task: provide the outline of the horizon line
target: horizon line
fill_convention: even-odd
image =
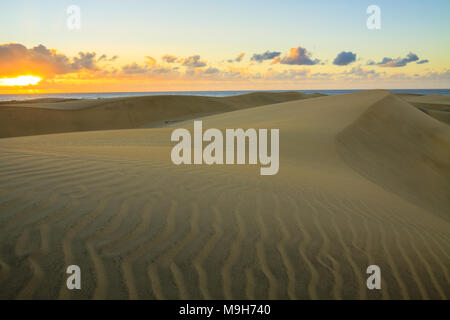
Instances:
[[[107,94],[112,93],[110,94],[118,93],[116,94],[125,93],[166,93],[172,92],[176,93],[193,92],[267,92],[276,91],[281,92],[314,91],[360,91],[381,90],[385,90],[389,91],[394,90],[398,91],[399,90],[450,90],[450,88],[389,88],[365,88],[361,89],[278,89],[258,90],[260,89],[252,90],[179,90],[157,91],[97,91],[75,92],[52,92],[30,93],[0,93],[0,96],[9,95],[36,95],[43,94],[41,95],[54,94],[96,94],[100,93]]]

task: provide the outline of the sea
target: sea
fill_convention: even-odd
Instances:
[[[171,91],[149,92],[110,92],[88,93],[62,93],[40,94],[0,94],[0,101],[27,100],[32,99],[49,98],[82,99],[96,99],[105,98],[128,97],[145,96],[166,95],[188,95],[199,96],[224,97],[237,95],[256,92],[290,92],[294,91],[306,93],[319,93],[329,95],[333,95],[358,92],[366,90],[269,90],[263,91],[251,90],[249,91]],[[450,95],[450,89],[390,89],[389,91],[396,93],[402,93],[426,95],[436,94],[445,95]]]

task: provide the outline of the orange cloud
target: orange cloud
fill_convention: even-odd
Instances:
[[[311,54],[304,48],[300,46],[295,48],[291,48],[288,54],[282,57],[278,56],[273,60],[272,64],[281,63],[281,64],[292,65],[315,65],[321,62],[319,61],[321,60],[311,58]]]
[[[237,87],[249,88],[253,85],[260,88],[284,88],[290,86],[307,85],[311,87],[318,85],[335,86],[337,82],[342,86],[346,83],[363,85],[381,83],[380,81],[389,80],[395,85],[413,81],[417,83],[425,81],[442,86],[450,82],[449,69],[442,72],[431,70],[425,75],[413,74],[392,74],[388,72],[377,72],[372,69],[363,69],[359,66],[352,69],[344,67],[338,72],[332,68],[323,67],[325,63],[312,57],[308,51],[301,47],[292,48],[285,54],[267,51],[261,54],[255,54],[245,61],[243,52],[231,60],[232,64],[225,64],[227,60],[211,62],[202,59],[200,55],[181,57],[167,54],[158,60],[150,56],[142,56],[146,59],[139,63],[128,61],[125,65],[112,64],[118,56],[98,55],[94,52],[80,52],[74,56],[68,56],[56,50],[40,45],[30,48],[18,43],[0,44],[0,81],[0,91],[3,93],[29,90],[45,92],[123,91],[141,91],[162,89],[167,90],[180,89],[187,90],[191,88],[204,89],[221,89]],[[31,76],[43,78],[41,82],[36,82],[36,78],[17,78],[21,76]],[[302,65],[311,66],[311,70],[297,68]],[[272,60],[272,66],[257,62],[267,61]]]
[[[58,52],[54,49],[49,49],[42,45],[37,46],[29,49],[21,44],[15,43],[0,44],[0,77],[14,77],[26,74],[41,76],[46,77],[51,77],[60,74],[66,74],[86,70],[94,71],[99,70],[95,52],[81,52],[76,56],[72,58]],[[104,59],[105,55],[99,58]]]
[[[147,65],[152,66],[157,64],[156,59],[154,59],[154,58],[150,56],[148,56],[144,57],[148,60],[146,61]]]

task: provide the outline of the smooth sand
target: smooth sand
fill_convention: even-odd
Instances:
[[[397,97],[386,91],[377,90],[366,92],[293,101],[218,114],[202,118],[204,127],[231,128],[280,128],[280,173],[275,176],[259,176],[259,166],[174,166],[170,159],[172,127],[71,133],[0,139],[0,298],[179,299],[446,299],[450,297],[449,274],[450,256],[450,127],[419,110],[403,97]],[[75,263],[82,268],[82,291],[67,291],[65,267]],[[366,287],[366,267],[372,264],[380,265],[382,275],[382,291],[369,291]],[[193,122],[189,120],[171,126],[192,128]],[[166,116],[155,115],[164,121]]]

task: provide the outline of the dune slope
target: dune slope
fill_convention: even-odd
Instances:
[[[442,124],[430,117],[426,117],[418,110],[394,96],[390,95],[371,106],[360,118],[338,135],[338,149],[340,153],[350,166],[369,179],[412,202],[427,209],[450,222],[450,127]]]
[[[436,119],[445,123],[450,124],[450,97],[446,96],[438,95],[426,95],[428,96],[405,94],[398,94],[397,96],[408,102],[427,114]]]
[[[168,123],[201,116],[220,113],[258,106],[293,100],[304,99],[317,96],[294,92],[273,93],[261,92],[221,98],[212,97],[171,95],[165,96],[153,96],[79,100],[73,99],[38,99],[30,101],[0,103],[0,138],[55,133],[97,130],[120,129],[163,126]]]
[[[448,211],[448,151],[449,128],[384,90],[359,93],[293,101],[230,112],[202,118],[204,127],[229,128],[280,128],[280,173],[275,176],[259,176],[259,166],[174,166],[170,159],[172,127],[71,133],[0,139],[0,298],[99,299],[232,299],[449,299],[450,233]],[[82,291],[68,291],[65,285],[65,268],[71,264],[80,265],[82,272]],[[382,290],[369,291],[366,287],[366,268],[373,263],[381,267]],[[178,122],[175,127],[192,128],[192,121]]]

